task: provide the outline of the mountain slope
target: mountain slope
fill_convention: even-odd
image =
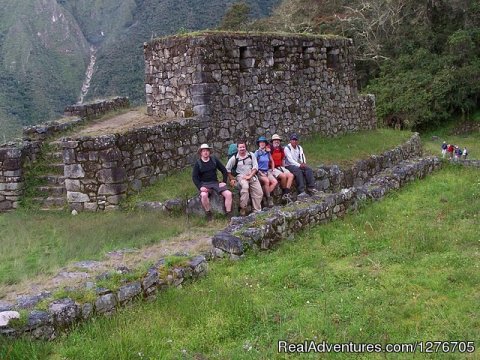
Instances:
[[[97,52],[93,76],[86,100],[113,95],[128,96],[136,103],[144,102],[143,78],[144,74],[143,43],[153,37],[175,33],[182,29],[194,30],[215,27],[234,0],[213,0],[207,2],[192,0],[0,0],[0,98],[0,141],[18,131],[20,126],[45,121],[59,116],[63,111],[64,106],[74,103],[79,99],[80,92],[90,58],[90,47],[94,46]],[[249,0],[253,17],[267,16],[278,0]]]
[[[70,14],[54,0],[25,0],[16,2],[9,0],[0,0],[0,7],[5,10],[0,13],[0,80],[0,123],[12,122],[23,125],[40,121],[51,118],[63,110],[64,105],[75,101],[88,58],[88,44],[76,22]]]

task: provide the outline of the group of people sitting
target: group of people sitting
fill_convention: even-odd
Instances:
[[[449,144],[448,145],[446,141],[444,141],[441,146],[442,157],[445,158],[448,153],[448,158],[453,160],[455,161],[461,159],[461,158],[466,159],[468,155],[468,151],[466,147],[463,148],[463,150],[457,145]]]
[[[266,207],[273,207],[272,193],[279,183],[282,190],[282,199],[286,204],[292,201],[290,193],[294,178],[299,197],[306,197],[317,193],[312,169],[306,163],[306,158],[302,147],[298,144],[299,136],[293,133],[290,137],[290,143],[284,147],[280,146],[282,139],[278,134],[274,134],[269,142],[265,136],[258,137],[257,143],[258,149],[254,152],[248,151],[246,141],[242,140],[236,143],[236,151],[229,156],[226,166],[216,157],[212,153],[212,148],[207,144],[202,144],[198,150],[199,157],[193,167],[192,180],[200,192],[200,198],[208,220],[213,219],[209,198],[210,193],[215,192],[224,197],[227,218],[232,217],[232,193],[227,186],[228,182],[233,188],[238,187],[240,191],[240,216],[247,216],[247,208],[250,200],[253,213],[261,210],[262,200],[265,196]],[[222,182],[217,180],[217,169],[222,175]]]

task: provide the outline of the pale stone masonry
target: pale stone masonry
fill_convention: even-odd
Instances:
[[[295,132],[304,135],[319,133],[329,136],[376,127],[376,121],[373,96],[358,95],[352,40],[347,38],[292,35],[286,36],[273,34],[263,35],[220,33],[208,33],[192,36],[178,36],[156,39],[144,45],[146,72],[145,76],[147,111],[152,114],[174,118],[201,115],[208,116],[215,131],[212,140],[218,144],[244,137],[251,140],[260,135]]]

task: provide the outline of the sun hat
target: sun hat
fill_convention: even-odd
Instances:
[[[267,143],[268,141],[265,136],[260,136],[257,141],[257,144],[261,143],[259,142],[263,142]]]
[[[197,152],[198,153],[199,153],[204,149],[208,149],[211,153],[212,151],[212,149],[208,144],[204,143],[205,144],[201,144]]]
[[[274,134],[271,139],[272,141],[275,140],[280,140],[281,142],[282,138],[277,134]]]

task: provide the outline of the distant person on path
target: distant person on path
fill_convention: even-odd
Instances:
[[[257,145],[260,147],[255,151],[255,155],[258,163],[258,173],[259,179],[262,184],[263,189],[267,202],[267,207],[274,207],[273,200],[271,194],[279,182],[276,179],[273,174],[274,164],[271,155],[271,149],[267,142],[266,137],[262,136],[257,139]]]
[[[232,217],[232,194],[227,187],[227,179],[228,175],[225,167],[218,158],[211,156],[212,149],[211,149],[208,144],[202,144],[198,150],[199,157],[194,165],[192,173],[192,179],[197,188],[199,189],[201,202],[206,214],[207,221],[211,221],[213,218],[209,199],[209,195],[213,192],[223,195],[225,202],[225,207],[227,218]],[[218,182],[217,175],[217,169],[221,172],[223,177],[222,182]]]
[[[464,147],[462,154],[463,155],[463,159],[466,160],[468,155],[468,151],[466,147]]]
[[[446,142],[444,141],[441,146],[442,159],[443,158],[445,158],[447,151],[448,146]]]
[[[454,145],[452,144],[448,144],[447,149],[447,151],[449,159],[452,159],[453,157],[454,149]]]
[[[274,134],[271,140],[272,144],[271,155],[273,160],[274,166],[273,174],[280,182],[280,186],[282,190],[282,200],[287,202],[291,202],[290,191],[294,179],[294,175],[285,167],[285,153],[283,147],[281,147],[281,138],[278,134]]]
[[[290,143],[284,149],[286,159],[285,160],[286,167],[290,172],[294,174],[296,182],[298,193],[299,196],[306,195],[305,191],[307,191],[311,196],[319,192],[315,187],[315,181],[312,169],[307,166],[303,148],[298,143],[298,135],[293,133],[290,137]]]
[[[455,147],[455,152],[454,150],[455,158],[454,160],[457,161],[461,158],[462,154],[462,150],[460,149],[458,145],[456,146]]]
[[[261,203],[263,196],[262,188],[257,176],[258,169],[258,165],[256,157],[252,152],[247,151],[246,141],[237,141],[237,146],[238,152],[228,160],[226,167],[231,186],[236,186],[237,182],[240,186],[240,215],[244,217],[247,213],[248,200],[251,198],[253,212],[261,211]]]

